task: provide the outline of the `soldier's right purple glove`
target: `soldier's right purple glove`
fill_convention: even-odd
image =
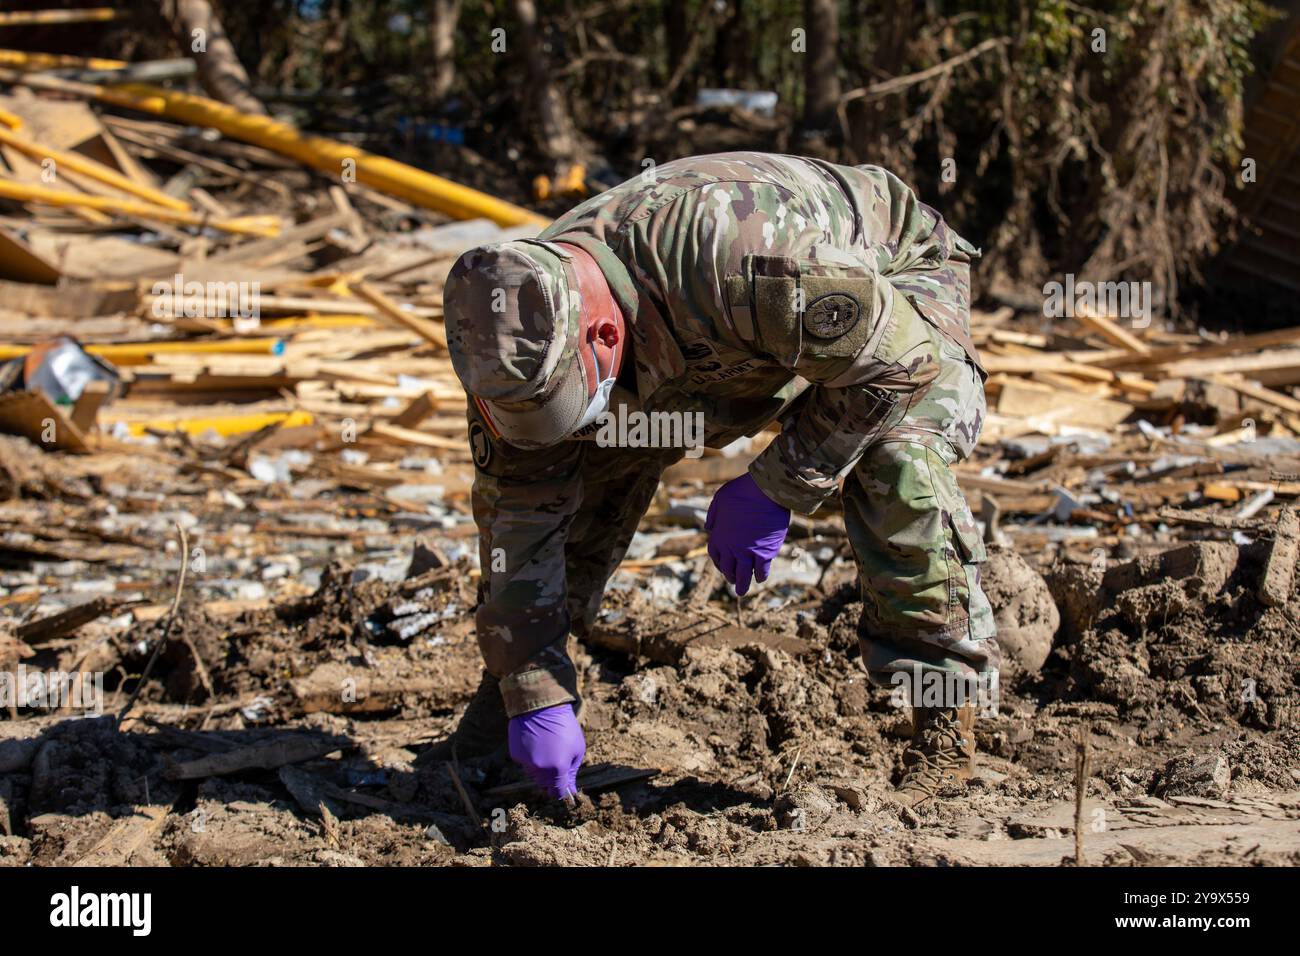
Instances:
[[[705,527],[708,534],[708,552],[714,564],[727,580],[735,586],[737,595],[745,595],[749,589],[752,574],[761,582],[767,579],[772,561],[778,554],[789,527],[791,512],[766,496],[747,473],[722,485],[714,495],[707,514]]]
[[[510,719],[508,727],[509,753],[513,760],[526,770],[536,786],[550,797],[561,799],[577,793],[576,776],[585,754],[585,739],[571,704],[565,703],[519,715]]]

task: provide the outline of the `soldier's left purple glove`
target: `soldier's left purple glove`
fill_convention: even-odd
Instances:
[[[571,703],[564,703],[512,717],[508,725],[509,752],[513,760],[526,770],[536,786],[552,798],[561,799],[577,793],[576,776],[586,752],[585,739]]]
[[[789,527],[791,512],[767,497],[747,473],[722,485],[715,494],[708,510],[705,527],[708,534],[708,552],[713,562],[726,579],[735,586],[738,595],[746,595],[753,575],[760,583],[768,578],[772,561],[778,554]]]

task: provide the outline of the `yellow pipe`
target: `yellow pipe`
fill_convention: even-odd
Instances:
[[[379,324],[372,317],[353,314],[341,314],[337,315],[316,315],[261,317],[258,328],[269,331],[308,329],[325,329],[371,327]],[[234,321],[226,319],[216,320],[216,326],[222,330],[233,329]]]
[[[280,234],[280,226],[278,218],[268,216],[249,216],[226,220],[217,220],[192,212],[180,212],[139,201],[110,198],[50,189],[40,186],[0,179],[0,197],[29,202],[65,207],[83,207],[98,211],[193,226],[211,226],[231,233],[272,238]]]
[[[202,418],[160,419],[125,423],[130,434],[135,437],[143,437],[150,431],[183,431],[192,435],[199,435],[211,430],[222,436],[227,436],[253,432],[272,424],[279,423],[286,428],[310,425],[315,421],[311,413],[299,410],[294,412],[274,413],[260,413]],[[101,424],[112,428],[114,421],[101,415]]]
[[[251,115],[214,100],[143,84],[103,85],[88,84],[78,87],[101,101],[193,125],[215,128],[227,136],[267,148],[340,178],[353,172],[356,181],[425,208],[435,209],[460,219],[485,217],[503,226],[526,225],[546,226],[551,221],[526,209],[405,164],[327,138],[303,133],[291,126],[268,117]]]
[[[15,131],[21,129],[23,122],[21,118],[14,114],[0,108],[0,123]]]
[[[68,55],[0,49],[0,65],[26,70],[71,69],[96,69],[101,70],[122,69],[130,64],[126,61],[96,58],[86,58]]]
[[[38,160],[47,158],[72,170],[154,204],[182,212],[193,212],[192,208],[186,203],[153,188],[136,183],[106,166],[91,159],[44,146],[26,139],[0,127],[0,142]]]
[[[282,347],[282,340],[278,338],[231,338],[221,339],[185,341],[172,340],[153,342],[94,344],[84,346],[85,351],[123,366],[149,364],[151,357],[160,354],[279,354]],[[0,344],[0,361],[25,356],[33,347],[25,345]]]
[[[104,7],[99,8],[69,9],[0,13],[0,26],[37,25],[111,21],[126,18],[126,12]]]

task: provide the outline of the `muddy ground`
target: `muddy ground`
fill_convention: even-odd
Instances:
[[[471,623],[474,568],[463,558],[395,583],[357,577],[342,563],[326,568],[317,591],[225,618],[189,606],[131,718],[115,733],[110,717],[39,716],[0,721],[0,863],[10,865],[91,862],[157,865],[834,865],[1063,864],[1074,858],[1074,758],[1081,729],[1090,741],[1091,767],[1085,810],[1085,860],[1092,865],[1300,863],[1300,737],[1295,718],[1300,657],[1300,593],[1283,607],[1265,608],[1255,596],[1268,545],[1196,541],[1128,561],[1078,562],[1058,557],[1038,574],[1008,552],[995,552],[987,572],[1010,653],[997,715],[978,719],[979,769],[975,781],[927,809],[900,811],[888,798],[908,728],[907,715],[861,673],[855,631],[859,607],[848,567],[840,564],[816,587],[786,583],[749,599],[744,628],[755,640],[688,641],[675,665],[577,643],[590,766],[633,778],[610,787],[592,786],[572,809],[502,787],[521,778],[502,756],[449,764],[420,756],[448,733],[476,685],[480,666]],[[732,626],[734,607],[720,587],[709,602],[672,603],[637,575],[621,571],[605,602],[603,630],[645,649],[684,630],[699,635]],[[267,745],[310,750],[284,767],[213,774],[184,765]],[[136,626],[106,641],[127,674],[138,674],[162,621]],[[121,705],[127,681],[107,701]],[[189,644],[207,665],[200,674]]]

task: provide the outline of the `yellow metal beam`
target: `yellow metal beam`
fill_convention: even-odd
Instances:
[[[280,338],[239,338],[98,344],[83,346],[87,352],[123,366],[149,364],[152,356],[162,354],[249,354],[278,355],[283,345]],[[31,351],[31,345],[0,344],[0,362],[23,356]]]
[[[100,8],[64,9],[0,13],[0,26],[41,25],[91,22],[104,22],[127,18],[127,12],[107,7]]]
[[[192,212],[182,212],[164,208],[142,201],[111,198],[51,189],[40,186],[0,179],[0,197],[54,206],[87,208],[92,210],[198,227],[208,226],[236,234],[273,238],[280,233],[279,219],[271,216],[250,216],[224,220],[218,220]]]
[[[265,413],[197,418],[169,418],[125,423],[130,434],[136,437],[142,437],[150,431],[183,431],[192,435],[200,435],[210,430],[222,436],[227,436],[253,432],[270,425],[278,423],[285,428],[305,426],[313,424],[314,418],[310,413],[299,410],[294,412]],[[113,419],[100,415],[101,428],[114,426]]]
[[[0,144],[5,144],[37,160],[50,159],[68,169],[159,206],[181,212],[192,212],[190,205],[156,189],[136,183],[105,165],[86,157],[45,146],[26,139],[9,130],[0,127]]]
[[[26,70],[73,69],[94,69],[103,70],[122,69],[129,65],[126,61],[108,59],[80,57],[68,55],[5,49],[0,49],[0,65]]]
[[[267,148],[345,181],[351,176],[358,182],[421,207],[434,209],[460,219],[484,217],[504,226],[529,225],[543,227],[551,221],[528,210],[400,162],[334,140],[303,133],[292,126],[264,116],[249,115],[215,100],[143,84],[101,85],[77,84],[75,88],[104,102],[196,126],[211,127],[232,138]]]

